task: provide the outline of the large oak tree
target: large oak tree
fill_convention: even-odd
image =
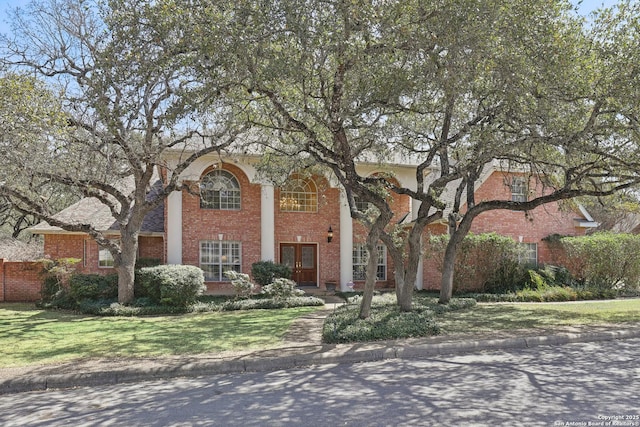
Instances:
[[[125,304],[133,299],[134,268],[138,245],[138,237],[145,215],[162,203],[171,192],[180,188],[178,177],[181,171],[200,156],[223,149],[234,141],[238,131],[228,119],[223,92],[224,44],[215,38],[216,21],[210,21],[209,43],[217,47],[210,56],[209,91],[204,93],[191,65],[194,54],[189,45],[193,35],[189,32],[190,12],[170,0],[150,2],[130,0],[97,1],[79,0],[36,0],[13,14],[13,36],[2,40],[3,59],[14,69],[38,77],[60,101],[53,106],[57,117],[63,116],[64,127],[58,122],[49,126],[38,122],[40,115],[20,117],[16,127],[26,129],[22,136],[17,132],[2,139],[3,148],[0,153],[0,193],[22,212],[35,215],[67,231],[87,233],[112,253],[118,276],[118,300]],[[68,192],[99,200],[111,213],[119,229],[118,239],[111,238],[91,224],[65,221],[56,216],[43,190],[52,185],[66,187]],[[167,150],[184,149],[185,154],[177,164],[166,165],[163,156]],[[150,193],[151,188],[158,180],[162,181],[158,190]]]
[[[451,235],[442,284],[441,303],[451,298],[453,261],[457,243],[468,231],[474,217],[489,209],[529,210],[541,204],[587,194],[609,194],[637,182],[637,128],[627,111],[632,105],[634,57],[630,49],[621,57],[610,56],[602,47],[611,45],[616,37],[614,18],[604,31],[590,33],[582,20],[574,14],[568,2],[555,0],[485,2],[474,0],[434,1],[290,1],[244,2],[233,9],[234,25],[229,30],[243,53],[235,58],[236,75],[243,90],[236,94],[250,106],[242,111],[253,125],[261,126],[277,137],[266,142],[274,152],[287,156],[304,156],[328,166],[346,190],[353,217],[367,221],[370,232],[367,246],[371,252],[378,237],[385,242],[394,260],[397,298],[402,309],[410,311],[425,227],[446,213]],[[532,180],[546,186],[542,196],[523,201],[475,201],[473,191],[484,170],[498,159],[504,167],[527,172]],[[416,163],[415,187],[398,186],[381,176],[364,176],[359,173],[357,161],[392,161],[403,157]],[[389,191],[410,196],[418,205],[409,228],[390,224]],[[355,207],[355,196],[376,206],[377,215],[367,218]],[[361,316],[365,316],[374,278],[368,277]],[[620,81],[609,78],[614,63]]]

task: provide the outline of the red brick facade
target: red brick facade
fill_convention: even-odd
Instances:
[[[75,258],[81,261],[75,265],[75,271],[83,273],[109,274],[114,273],[114,269],[110,267],[100,267],[98,262],[99,258],[99,246],[95,241],[87,235],[77,234],[65,234],[57,233],[45,235],[44,243],[44,250],[47,258],[53,259],[68,258]],[[138,258],[151,258],[158,259],[161,263],[165,263],[164,246],[164,240],[163,236],[140,236],[139,241]]]
[[[328,281],[337,282],[344,290],[350,271],[341,271],[341,266],[350,266],[348,254],[349,242],[344,242],[348,230],[341,230],[341,208],[344,222],[345,206],[341,207],[340,190],[332,186],[324,176],[311,176],[317,191],[317,209],[309,212],[289,212],[280,208],[280,188],[273,191],[273,230],[262,230],[261,216],[271,210],[264,203],[262,185],[254,181],[250,166],[227,162],[209,166],[203,163],[199,172],[194,172],[186,183],[196,189],[197,181],[214,168],[220,168],[234,176],[240,186],[240,209],[203,209],[197,191],[183,190],[176,206],[181,209],[181,219],[176,222],[181,228],[179,237],[171,241],[182,244],[176,262],[169,259],[169,245],[168,219],[175,208],[166,199],[164,209],[164,233],[140,236],[139,257],[160,259],[163,263],[172,262],[200,266],[200,248],[203,241],[219,241],[239,243],[241,251],[240,269],[250,274],[252,263],[262,260],[264,248],[261,240],[272,233],[273,247],[267,252],[273,254],[275,262],[281,262],[280,248],[282,244],[310,245],[315,248],[317,273],[314,281],[321,290]],[[526,213],[504,210],[486,212],[476,218],[472,228],[473,233],[495,232],[525,243],[537,243],[539,263],[552,263],[555,259],[542,238],[555,233],[569,235],[583,234],[585,229],[576,227],[574,218],[580,216],[572,209],[562,209],[559,203],[551,203]],[[50,258],[82,258],[76,270],[81,272],[105,274],[113,272],[112,268],[98,267],[99,246],[86,235],[57,233],[45,234],[45,255]],[[476,190],[476,201],[499,199],[511,200],[510,175],[494,171]],[[440,282],[439,268],[427,255],[423,263],[423,288],[438,289]],[[397,223],[406,217],[410,220],[412,201],[409,196],[394,194],[392,204],[395,214],[392,222]],[[354,245],[364,243],[366,232],[360,224],[352,221],[353,231],[351,238]],[[394,264],[387,256],[387,280],[378,282],[377,287],[394,287]],[[425,240],[432,234],[447,233],[447,226],[441,222],[429,226],[425,232]],[[232,291],[227,281],[212,281],[206,284],[210,291]],[[326,241],[329,227],[333,230],[332,242]],[[341,253],[341,245],[346,249]]]
[[[551,264],[559,262],[544,238],[552,234],[571,235],[584,235],[587,229],[575,227],[574,219],[579,216],[574,210],[567,207],[570,202],[564,203],[553,202],[536,208],[528,212],[504,210],[496,210],[484,212],[474,219],[471,232],[477,234],[493,232],[504,236],[508,236],[521,243],[537,243],[538,264]],[[511,200],[511,188],[509,184],[509,178],[514,175],[494,171],[489,177],[476,191],[475,196],[476,203],[485,200]],[[424,264],[424,289],[439,289],[441,277],[438,267],[433,259],[426,257]],[[424,240],[428,240],[428,235],[445,234],[448,228],[443,224],[437,224],[429,227]],[[530,183],[530,190],[537,195],[541,195],[543,190]]]
[[[42,279],[40,275],[42,268],[41,264],[36,262],[13,262],[0,259],[0,301],[9,302],[35,301],[40,299],[40,296]]]

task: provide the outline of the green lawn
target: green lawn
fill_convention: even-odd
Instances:
[[[147,317],[98,317],[37,309],[31,304],[20,304],[2,303],[0,307],[0,345],[2,352],[0,367],[22,366],[39,363],[50,363],[88,357],[135,357],[232,351],[273,347],[278,345],[293,320],[307,313],[315,311],[319,307],[309,307],[274,310],[259,310]]]
[[[540,328],[549,329],[557,325],[577,325],[634,322],[640,322],[640,299],[629,299],[627,300],[615,300],[560,303],[524,303],[520,304],[502,303],[494,303],[479,304],[471,310],[467,310],[448,312],[438,318],[438,322],[442,327],[445,334],[494,331],[499,330]]]

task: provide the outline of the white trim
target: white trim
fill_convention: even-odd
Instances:
[[[348,203],[345,192],[342,188],[340,194],[340,229],[339,233],[340,243],[340,291],[348,291],[347,283],[352,282],[353,280],[353,224]]]
[[[109,249],[106,248],[101,246],[98,246],[98,268],[114,268],[114,259]],[[101,261],[105,261],[109,262],[110,260],[111,265],[101,265]],[[102,256],[105,255],[107,256]]]
[[[261,189],[261,260],[268,261],[275,261],[275,216],[274,193],[274,186],[269,184],[262,184]]]
[[[182,209],[182,191],[173,191],[168,197],[166,217],[167,223],[166,237],[167,251],[167,264],[182,264],[182,247],[183,243],[182,228],[182,218],[183,214]]]
[[[217,283],[230,282],[230,280],[225,278],[224,273],[224,266],[239,266],[239,272],[242,272],[242,260],[243,256],[242,251],[242,242],[231,240],[227,241],[221,240],[201,240],[199,243],[199,262],[198,266],[202,269],[205,276],[205,282],[212,283]],[[219,262],[213,262],[203,263],[202,259],[203,257],[203,244],[207,244],[211,247],[216,247],[218,251],[220,258]],[[220,268],[220,273],[219,280],[207,278],[207,273],[201,266],[206,265],[216,266]],[[229,253],[223,254],[223,245],[227,245],[229,250],[233,253],[234,245],[237,245],[238,255],[237,262],[224,262],[224,256],[229,256]],[[207,254],[212,257],[212,254]]]

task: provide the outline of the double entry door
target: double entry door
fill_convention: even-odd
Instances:
[[[292,278],[299,286],[317,286],[317,245],[313,244],[293,243],[280,243],[280,262],[290,267],[292,271]]]

